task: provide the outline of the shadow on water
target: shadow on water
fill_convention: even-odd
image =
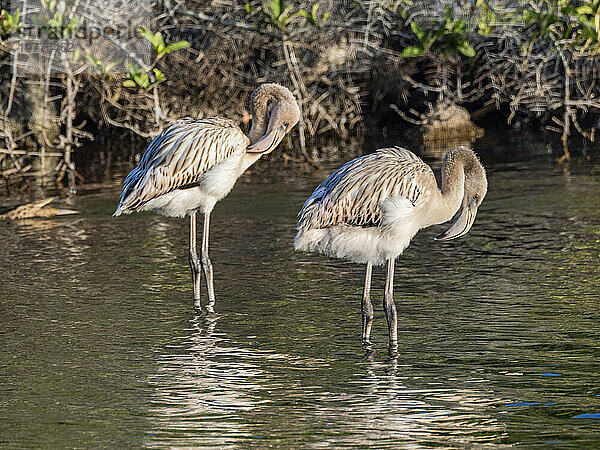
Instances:
[[[285,183],[240,183],[212,214],[211,244],[219,316],[212,318],[193,316],[187,260],[187,223],[150,214],[111,218],[119,186],[107,185],[73,198],[69,206],[82,212],[77,216],[1,223],[0,374],[0,444],[9,447],[174,447],[189,446],[234,447],[298,446],[461,447],[520,445],[597,446],[600,432],[600,389],[597,382],[600,351],[600,176],[595,162],[574,163],[569,170],[558,169],[546,155],[515,163],[499,158],[501,142],[486,140],[475,146],[488,169],[490,190],[469,236],[454,243],[433,243],[437,228],[421,232],[398,262],[395,289],[399,315],[399,353],[391,358],[386,349],[387,331],[381,303],[384,274],[374,271],[373,296],[376,313],[373,331],[374,351],[366,352],[360,346],[360,301],[363,267],[291,249],[296,214],[303,201],[327,171]]]

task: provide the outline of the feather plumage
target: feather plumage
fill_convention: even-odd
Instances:
[[[362,302],[362,336],[364,345],[371,346],[370,337],[373,318],[373,308],[370,298],[372,266],[388,263],[383,303],[388,326],[390,351],[395,352],[398,347],[397,315],[393,297],[395,260],[403,253],[419,230],[434,224],[446,222],[456,215],[453,225],[435,239],[444,240],[457,238],[467,233],[473,224],[477,210],[487,192],[487,180],[483,166],[471,149],[461,146],[449,150],[445,155],[442,167],[442,188],[439,189],[433,172],[425,163],[410,151],[400,148],[387,148],[349,162],[337,170],[319,185],[302,207],[294,244],[296,250],[322,253],[329,256],[366,264],[365,283]]]
[[[237,152],[244,152],[250,141],[234,121],[223,118],[216,117],[198,120],[189,118],[181,119],[166,129],[153,140],[144,154],[139,164],[125,179],[118,210],[135,210],[145,203],[175,190],[184,189],[195,186],[208,170],[225,160]]]
[[[298,225],[298,229],[317,229],[340,225],[368,227],[381,225],[385,206],[385,200],[401,196],[416,207],[424,198],[427,190],[436,185],[435,177],[429,166],[413,153],[405,149],[396,147],[381,149],[368,155],[352,160],[338,169],[319,185],[305,203],[299,214],[300,218]]]

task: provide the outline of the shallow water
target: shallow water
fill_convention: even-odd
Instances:
[[[1,324],[0,329],[0,445],[7,447],[268,447],[384,446],[406,448],[503,446],[516,445],[596,448],[600,443],[600,270],[600,166],[590,162],[574,163],[569,171],[557,169],[550,157],[538,156],[520,163],[500,162],[498,143],[489,140],[476,146],[488,168],[490,190],[469,236],[444,245],[431,240],[442,227],[422,231],[397,263],[395,288],[399,319],[399,356],[388,356],[386,323],[381,306],[384,270],[374,271],[373,293],[376,315],[373,332],[374,351],[365,353],[360,344],[360,300],[364,267],[319,256],[292,252],[291,244],[298,208],[327,171],[289,183],[241,183],[214,211],[211,230],[211,255],[215,269],[218,317],[207,319],[193,314],[187,258],[187,222],[150,215],[110,218],[119,191],[116,185],[90,189],[71,199],[69,206],[82,212],[76,216],[0,223]]]

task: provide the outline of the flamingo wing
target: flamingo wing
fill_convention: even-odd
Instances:
[[[382,224],[383,208],[382,203],[389,198],[398,203],[400,199],[403,206],[414,207],[427,196],[427,186],[435,178],[431,168],[413,153],[405,149],[396,147],[381,149],[368,155],[352,160],[338,169],[319,185],[305,203],[299,214],[300,218],[297,228],[312,229],[323,228],[344,224],[354,226],[378,226]],[[424,184],[425,179],[430,182]]]
[[[249,139],[234,121],[222,118],[194,119],[186,118],[178,121],[161,132],[151,143],[143,155],[139,164],[125,179],[122,190],[118,210],[133,210],[150,200],[177,189],[183,189],[195,186],[208,170],[237,152],[244,152],[249,143]]]

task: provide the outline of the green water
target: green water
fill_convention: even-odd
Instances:
[[[339,447],[348,446],[405,448],[511,446],[600,447],[600,166],[584,161],[563,172],[548,157],[539,156],[518,164],[500,163],[492,143],[478,149],[488,170],[490,190],[469,236],[445,245],[431,240],[443,227],[422,231],[398,262],[394,289],[399,317],[399,356],[387,354],[387,328],[381,305],[384,270],[374,271],[372,296],[377,309],[372,336],[375,350],[367,353],[360,346],[360,300],[364,267],[315,255],[295,253],[292,248],[296,215],[305,198],[328,171],[279,183],[241,182],[213,212],[211,234],[211,256],[214,264],[218,317],[207,319],[193,313],[187,255],[187,222],[153,215],[111,218],[119,192],[116,184],[84,189],[65,204],[82,213],[64,218],[0,222],[0,446],[17,448],[174,447]]]

